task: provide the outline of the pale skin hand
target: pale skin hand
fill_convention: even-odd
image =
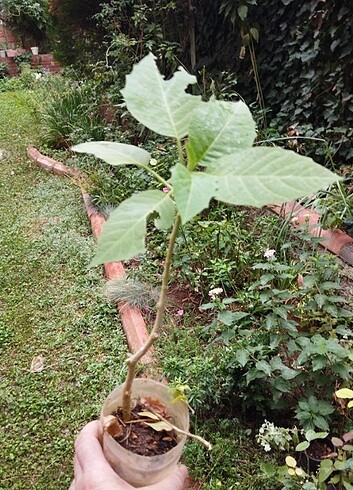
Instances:
[[[74,479],[71,484],[69,490],[133,490],[134,488],[123,480],[116,474],[107,461],[104,456],[101,444],[102,436],[102,427],[98,420],[89,423],[83,428],[75,442],[74,471]],[[185,466],[178,466],[167,478],[156,484],[140,488],[140,490],[182,490],[187,476],[187,470]]]

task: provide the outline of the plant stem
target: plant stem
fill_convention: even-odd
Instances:
[[[185,165],[185,160],[184,156],[183,147],[181,140],[177,139],[177,143],[179,159],[181,164]]]
[[[127,359],[126,363],[128,367],[128,372],[124,387],[122,407],[123,417],[124,422],[131,419],[131,398],[132,384],[135,377],[136,367],[139,361],[150,348],[158,337],[160,328],[162,324],[164,315],[169,282],[172,259],[175,242],[177,237],[181,221],[179,214],[177,213],[174,224],[169,240],[166,258],[164,266],[160,296],[156,306],[157,312],[156,318],[153,327],[147,340],[142,347]]]
[[[147,165],[146,165],[139,163],[135,165],[136,166],[143,169],[147,172],[151,174],[155,179],[170,189],[171,189],[171,185],[156,172]]]

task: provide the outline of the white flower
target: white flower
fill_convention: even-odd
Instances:
[[[223,292],[223,289],[221,288],[215,288],[211,290],[210,290],[208,294],[211,298],[212,299],[216,299],[214,298]]]
[[[264,446],[263,445],[265,451],[267,452],[271,451],[271,446],[267,443],[265,443]]]
[[[42,78],[42,74],[40,73],[35,73],[35,80],[40,80],[38,79]]]
[[[267,248],[264,253],[264,257],[268,259],[269,259],[275,256],[275,252],[277,252],[273,249],[269,249]]]

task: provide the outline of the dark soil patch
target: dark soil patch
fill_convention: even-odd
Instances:
[[[310,458],[316,461],[321,461],[321,460],[326,458],[328,455],[332,453],[333,449],[333,445],[327,440],[315,440],[310,443],[310,447],[308,448],[306,452],[309,458]]]
[[[153,456],[163,454],[167,452],[177,445],[177,437],[174,430],[169,431],[165,430],[158,431],[149,426],[142,420],[149,420],[146,416],[139,415],[140,412],[150,411],[152,406],[148,403],[138,402],[131,412],[131,421],[124,423],[122,421],[122,410],[120,406],[113,415],[117,417],[121,423],[122,435],[113,438],[124,448],[136,454],[144,456]],[[163,413],[164,418],[168,419],[167,413]]]
[[[199,306],[202,304],[202,296],[197,292],[192,289],[188,283],[175,283],[170,286],[168,294],[168,304],[174,307],[182,308],[186,308],[198,311]]]

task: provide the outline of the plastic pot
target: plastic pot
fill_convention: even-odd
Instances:
[[[299,462],[300,466],[308,473],[312,472],[316,472],[319,468],[321,461],[329,454],[334,451],[334,446],[329,438],[325,438],[321,439],[316,439],[311,442],[309,448],[300,455]]]
[[[116,473],[130,484],[138,488],[144,486],[153,484],[163,479],[172,471],[179,461],[185,442],[186,436],[178,435],[178,445],[166,453],[155,456],[144,456],[136,454],[122,447],[111,435],[104,431],[103,440],[103,450],[106,458]],[[163,403],[166,407],[172,419],[172,423],[179,428],[188,432],[189,426],[189,413],[187,405],[181,401],[173,402],[173,397],[166,385],[152,380],[138,378],[134,380],[132,388],[132,398],[145,397],[150,397]],[[103,417],[110,415],[122,404],[123,389],[125,385],[120,385],[107,397],[103,405],[101,413],[101,420],[103,425]]]
[[[30,48],[33,56],[34,56],[38,55],[39,49],[38,47],[32,47]]]

